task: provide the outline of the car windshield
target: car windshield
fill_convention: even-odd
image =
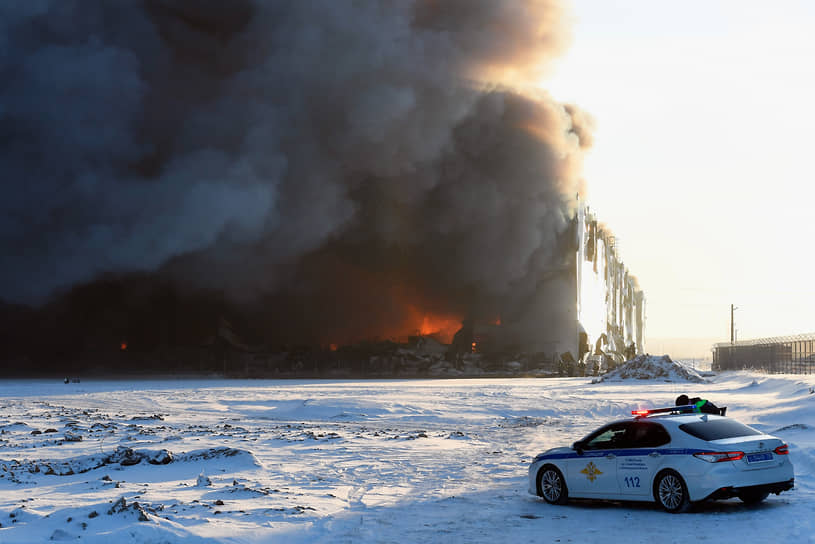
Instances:
[[[762,433],[748,426],[731,419],[710,419],[712,420],[683,424],[679,426],[681,430],[695,437],[708,441],[730,438],[757,435]]]

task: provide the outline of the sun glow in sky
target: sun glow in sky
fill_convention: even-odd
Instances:
[[[619,252],[631,272],[638,277],[646,296],[646,349],[656,352],[665,338],[697,339],[709,355],[709,342],[730,340],[730,304],[736,304],[735,323],[738,339],[815,332],[815,190],[813,186],[813,131],[815,120],[815,3],[803,0],[775,2],[687,0],[682,2],[643,0],[573,0],[573,45],[541,85],[559,101],[576,104],[595,118],[594,145],[585,163],[589,205],[617,236]]]

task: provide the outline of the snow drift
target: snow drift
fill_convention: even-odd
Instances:
[[[697,535],[716,535],[717,544],[778,541],[809,544],[815,529],[811,506],[815,497],[815,376],[766,376],[748,373],[728,373],[703,384],[629,380],[606,387],[590,386],[585,378],[377,381],[203,380],[170,382],[83,380],[81,384],[43,381],[0,381],[0,541],[6,544],[56,541],[191,544],[233,544],[343,542],[447,542],[451,540],[476,543],[573,541],[594,544],[616,541],[638,544],[684,539],[690,525]],[[692,396],[705,396],[728,404],[728,415],[786,441],[795,470],[796,489],[751,508],[734,499],[701,505],[696,512],[674,517],[649,504],[574,503],[564,507],[552,506],[527,493],[527,466],[537,453],[574,442],[603,423],[624,417],[632,410],[674,398],[678,388]],[[69,427],[84,438],[80,442],[51,439]],[[340,407],[349,417],[335,418],[332,407]],[[31,430],[52,428],[57,432],[33,434]],[[287,409],[273,416],[276,406]]]

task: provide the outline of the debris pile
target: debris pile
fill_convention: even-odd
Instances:
[[[647,380],[658,380],[668,382],[684,382],[703,383],[707,381],[694,370],[672,360],[668,355],[656,356],[644,354],[635,357],[613,371],[593,379],[591,383],[598,383],[608,381],[618,381],[630,379]]]
[[[5,477],[7,473],[14,479],[15,473],[25,473],[64,476],[83,473],[106,466],[118,464],[122,467],[136,465],[144,461],[152,465],[164,465],[174,462],[198,462],[204,460],[244,456],[252,465],[257,465],[257,461],[251,452],[232,448],[223,447],[192,451],[185,453],[175,454],[165,449],[159,450],[135,450],[119,445],[114,452],[108,455],[103,454],[87,455],[60,460],[19,461],[15,460],[0,462],[0,477]]]

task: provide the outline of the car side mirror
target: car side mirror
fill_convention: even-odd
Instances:
[[[579,454],[577,455],[582,455],[583,451],[583,445],[584,445],[581,441],[577,441],[573,443],[572,448],[573,449]]]

